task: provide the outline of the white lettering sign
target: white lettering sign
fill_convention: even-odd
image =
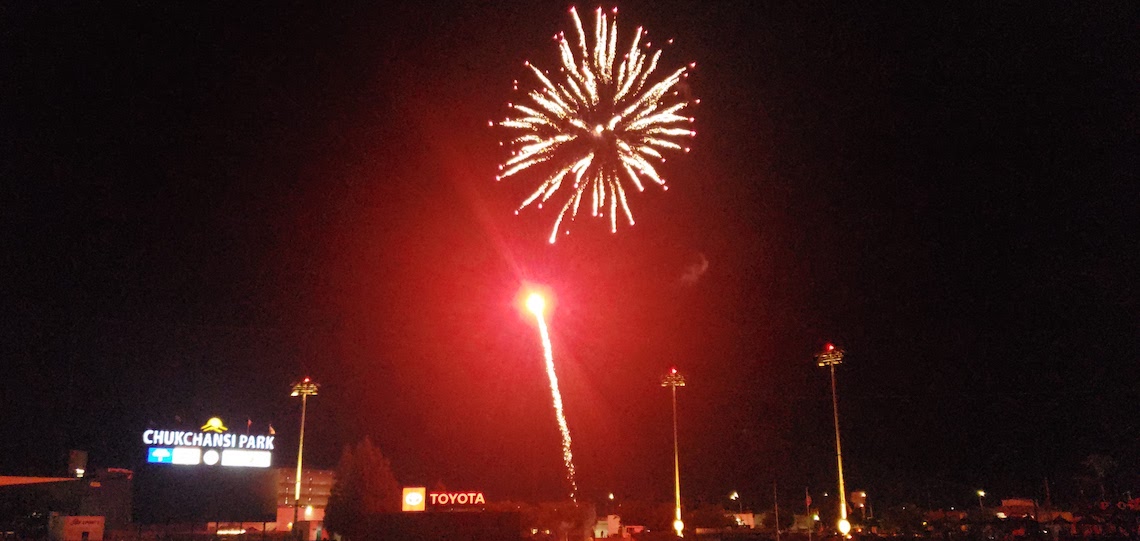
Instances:
[[[274,435],[243,435],[199,432],[158,430],[149,429],[143,432],[143,441],[147,446],[216,448],[231,449],[241,449],[270,451],[274,450]]]
[[[486,503],[484,496],[481,492],[462,492],[458,493],[429,493],[429,500],[432,505],[478,505]]]
[[[200,448],[184,447],[177,447],[173,449],[171,464],[188,465],[196,465],[200,463],[202,453]]]
[[[271,466],[271,453],[264,451],[255,451],[235,449],[224,449],[221,454],[221,466],[254,467],[267,468]]]

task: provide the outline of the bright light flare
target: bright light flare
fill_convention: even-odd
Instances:
[[[690,99],[683,81],[697,64],[689,63],[662,76],[657,73],[663,50],[651,48],[643,28],[637,28],[623,53],[618,47],[617,10],[596,9],[592,45],[575,8],[569,9],[577,39],[573,42],[562,33],[555,34],[562,66],[555,75],[528,62],[523,63],[538,82],[534,89],[528,91],[523,103],[507,103],[512,115],[494,124],[515,130],[515,137],[503,145],[511,151],[496,177],[496,181],[526,171],[542,179],[537,189],[521,203],[516,212],[532,204],[539,208],[565,185],[569,193],[556,218],[548,241],[553,244],[567,215],[574,221],[585,198],[592,217],[609,218],[611,232],[616,232],[619,213],[631,226],[635,224],[627,199],[627,187],[641,191],[649,180],[667,190],[660,168],[666,161],[664,153],[690,151],[685,142],[697,134],[691,128],[694,118],[684,111],[700,101]]]
[[[526,300],[526,306],[529,311],[536,316],[540,316],[543,314],[545,307],[545,299],[540,293],[531,293]]]

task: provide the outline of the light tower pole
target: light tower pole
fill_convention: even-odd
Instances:
[[[819,367],[826,367],[830,369],[832,402],[835,431],[835,442],[837,463],[839,502],[839,519],[837,523],[837,528],[840,533],[845,536],[850,532],[851,526],[847,516],[846,494],[844,484],[837,398],[835,370],[835,366],[842,363],[844,351],[829,343],[826,346],[824,351],[816,355],[815,359]]]
[[[291,531],[296,531],[296,527],[300,505],[302,470],[302,463],[307,402],[308,396],[317,396],[319,384],[311,381],[310,377],[305,377],[302,381],[294,384],[292,388],[291,396],[295,397],[299,395],[302,399],[302,406],[299,442],[299,446],[295,484],[295,495],[293,519]]]
[[[673,430],[674,456],[675,505],[675,518],[673,525],[675,531],[678,537],[683,537],[684,524],[681,517],[681,505],[679,483],[679,458],[678,447],[677,414],[676,388],[685,386],[685,382],[684,377],[677,373],[677,368],[671,368],[670,373],[663,378],[661,385],[664,387],[670,387],[672,395]]]

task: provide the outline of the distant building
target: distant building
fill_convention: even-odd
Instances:
[[[994,510],[996,518],[1036,518],[1038,506],[1034,500],[1026,498],[1014,498],[1012,499],[1002,499],[999,507]]]
[[[49,540],[54,541],[100,541],[104,540],[105,520],[103,516],[60,516],[52,514],[49,521]]]
[[[593,530],[593,536],[595,539],[610,538],[618,538],[627,537],[621,525],[621,520],[619,515],[609,514],[605,518],[597,520]]]
[[[756,517],[754,513],[750,512],[738,512],[729,514],[733,518],[733,522],[737,527],[752,528],[756,528]]]
[[[131,522],[132,493],[131,488],[133,473],[129,470],[113,468],[84,472],[83,477],[0,477],[0,526],[5,531],[27,530],[28,535],[47,534],[50,527],[48,520],[53,514],[59,517],[103,517],[105,529],[123,529]]]
[[[611,514],[602,519],[597,520],[592,530],[592,535],[593,539],[630,539],[633,535],[642,533],[646,531],[646,527],[642,525],[623,525],[619,515]]]
[[[253,534],[262,530],[269,532],[286,532],[292,530],[295,510],[296,469],[287,467],[272,470],[275,506],[275,522],[253,522],[225,521],[211,522],[204,527],[205,531],[223,535]],[[334,480],[334,470],[303,469],[302,477],[300,505],[296,507],[297,528],[307,532],[305,537],[310,540],[331,538],[323,527],[323,520]]]
[[[789,531],[801,533],[806,532],[812,532],[818,530],[820,526],[818,510],[811,510],[810,514],[793,514],[793,521]]]
[[[300,503],[295,515],[299,523],[298,527],[307,529],[309,539],[328,538],[323,529],[323,520],[335,477],[335,472],[331,470],[303,469],[301,479],[301,498],[295,501],[296,479],[296,468],[277,468],[276,472],[277,500],[277,531],[291,530],[293,521],[295,504]]]

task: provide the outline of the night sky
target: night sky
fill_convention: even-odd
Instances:
[[[277,430],[276,466],[293,464],[300,409],[289,385],[307,374],[323,385],[309,407],[306,464],[333,468],[344,446],[368,436],[391,458],[401,483],[483,490],[490,499],[554,500],[568,493],[537,331],[517,301],[524,282],[547,285],[556,297],[550,323],[583,496],[669,500],[672,482],[669,395],[659,378],[673,365],[689,380],[678,393],[682,492],[690,500],[722,501],[736,489],[746,505],[768,505],[773,480],[791,504],[808,488],[817,499],[835,483],[829,379],[811,358],[830,341],[848,351],[838,376],[847,484],[881,503],[968,504],[979,487],[996,497],[1042,497],[1047,477],[1055,501],[1077,501],[1084,457],[1104,453],[1118,460],[1111,491],[1140,487],[1140,316],[1138,219],[1137,17],[1129,2],[1015,4],[976,8],[905,3],[622,2],[622,37],[641,24],[666,47],[664,67],[698,62],[685,90],[698,97],[693,152],[670,159],[664,170],[672,188],[630,195],[638,225],[610,234],[607,220],[580,220],[553,246],[545,242],[556,209],[512,211],[537,183],[532,176],[494,182],[505,132],[487,124],[506,115],[512,81],[534,85],[522,62],[557,67],[554,33],[573,28],[564,3],[508,2],[266,3],[8,4],[0,8],[0,349],[0,474],[62,474],[68,449],[87,449],[93,467],[138,467],[144,427],[197,426],[217,414],[234,429]],[[708,269],[694,281],[682,278],[704,260]]]

